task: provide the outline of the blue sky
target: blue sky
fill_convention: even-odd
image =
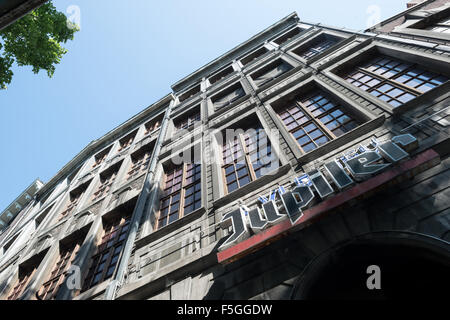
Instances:
[[[284,0],[170,0],[162,1],[140,0],[127,1],[109,0],[52,0],[57,9],[71,16],[66,10],[72,5],[79,6],[81,30],[75,35],[75,39],[65,45],[68,52],[57,67],[53,78],[48,78],[45,71],[36,75],[31,72],[31,67],[14,67],[13,81],[7,90],[0,91],[0,140],[2,147],[0,162],[0,212],[12,201],[37,177],[45,183],[91,141],[101,136],[170,92],[170,85],[294,11],[298,13],[301,20],[357,30],[364,30],[373,12],[371,6],[378,7],[382,20],[406,9],[406,0],[369,0],[347,1],[325,0],[306,1]]]

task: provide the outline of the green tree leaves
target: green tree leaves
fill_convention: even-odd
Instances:
[[[38,73],[41,69],[46,70],[49,77],[53,76],[55,69],[55,65],[59,63],[62,57],[67,51],[61,44],[73,39],[74,33],[80,30],[67,20],[66,16],[61,12],[57,11],[51,2],[47,2],[40,7],[0,31],[0,89],[6,89],[7,85],[11,83],[13,75],[11,68],[14,61],[20,66],[31,65],[34,73]]]

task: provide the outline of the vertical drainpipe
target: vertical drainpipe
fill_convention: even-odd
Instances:
[[[145,181],[144,186],[140,194],[139,194],[137,202],[133,212],[129,233],[119,264],[119,266],[112,281],[111,281],[106,289],[105,300],[114,300],[119,285],[122,281],[128,266],[129,261],[136,237],[142,215],[144,211],[146,201],[150,192],[153,181],[162,143],[167,130],[168,123],[175,100],[173,99],[169,104],[160,128],[160,131],[156,142],[151,161]]]

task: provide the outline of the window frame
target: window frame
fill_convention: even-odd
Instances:
[[[87,190],[90,183],[90,180],[88,183],[84,184],[73,190],[69,192],[68,198],[68,202],[66,202],[66,205],[64,210],[59,214],[58,218],[58,222],[69,216],[70,214],[74,212],[80,203]],[[77,191],[76,197],[72,199],[72,194]]]
[[[112,149],[112,145],[110,145],[110,146],[97,153],[94,157],[94,162],[91,168],[93,169],[101,166],[101,165],[107,158]]]
[[[158,115],[158,116],[148,121],[144,124],[144,136],[146,136],[154,132],[159,129],[162,123],[164,116],[162,115]]]
[[[266,142],[270,147],[270,154],[274,153],[273,147],[269,137],[268,137],[264,127],[259,118],[258,121],[259,129],[247,127],[243,132],[239,132],[237,138],[234,134],[234,142],[226,141],[227,140],[222,141],[222,145],[217,145],[220,149],[221,158],[220,175],[223,186],[224,196],[230,194],[259,179],[264,176],[257,176],[256,171],[265,166],[263,164],[259,169],[255,169],[251,156],[259,153],[258,144],[256,150],[249,150],[246,141],[247,137],[244,137],[249,129],[255,129],[256,131],[263,130],[266,138]],[[247,173],[240,178],[248,176],[249,181],[243,185],[240,185],[238,171],[242,170],[245,166]],[[241,154],[235,159],[232,155],[233,153],[231,145],[237,140]],[[229,191],[227,177],[233,175],[234,175],[235,179],[230,181],[238,184],[237,188]],[[232,158],[230,162],[225,163],[224,159],[226,154],[225,147],[226,143],[229,147],[230,154]],[[226,169],[231,167],[232,165],[234,171],[227,173]],[[276,156],[281,167],[282,161],[277,153]],[[251,117],[243,119],[243,121],[250,121],[249,119],[254,117],[250,116]],[[222,137],[226,137],[226,135],[222,131]],[[255,161],[259,161],[261,157],[257,157]],[[237,168],[238,163],[242,167]],[[244,159],[245,163],[240,162]],[[238,125],[235,122],[233,126]]]
[[[81,292],[84,292],[111,278],[115,272],[122,255],[123,250],[130,228],[131,218],[131,214],[128,214],[116,216],[108,221],[107,219],[103,221],[103,226],[100,238],[96,246],[95,253],[91,256],[88,268],[84,277]],[[115,234],[112,239],[112,244],[108,245],[111,238],[111,234]],[[111,262],[117,255],[117,260],[113,262],[115,264],[111,266]],[[108,270],[114,267],[112,273],[108,276]],[[100,273],[100,278],[94,283],[95,278]],[[118,247],[120,247],[119,253],[115,251]],[[103,264],[101,271],[99,271],[99,267]],[[102,260],[104,256],[106,256],[106,260]],[[119,239],[123,236],[123,239]],[[102,248],[103,245],[106,248]]]
[[[123,160],[118,163],[113,165],[105,170],[99,174],[99,183],[96,188],[96,191],[92,193],[91,199],[91,203],[92,203],[97,201],[110,192],[119,174]],[[104,179],[105,174],[108,176]]]
[[[277,110],[274,110],[285,129],[304,155],[319,148],[323,145],[337,139],[365,123],[364,119],[355,115],[346,104],[339,103],[330,93],[316,85],[312,88],[299,93],[290,99],[285,103],[286,107],[278,107]],[[342,114],[338,116],[346,115],[349,119],[349,120],[332,130],[328,128],[326,124],[321,122],[320,118],[332,114],[331,110],[341,110]],[[317,95],[323,96],[317,102],[325,98],[326,102],[323,106],[330,104],[334,105],[331,109],[316,116],[314,114],[308,107],[314,103],[307,105],[303,102]],[[356,122],[356,126],[348,131],[340,135],[336,135],[333,131],[348,124],[350,122]],[[302,113],[307,120],[299,124],[293,115],[288,111],[294,106],[296,106],[298,110],[294,113]],[[302,130],[308,139],[302,146],[293,133]],[[297,122],[297,126],[291,129],[285,124],[284,119],[288,118],[289,116]],[[328,139],[322,144],[315,143],[317,140],[323,137],[324,136]],[[316,147],[310,150],[305,150],[303,147],[312,143]],[[311,137],[310,133],[315,131],[317,130],[322,134],[316,137]],[[304,129],[311,124],[315,125],[314,129],[308,132]],[[281,113],[289,113],[288,117],[282,118]],[[333,114],[333,121],[337,121]],[[343,109],[348,112],[342,112]]]
[[[293,86],[277,95],[270,98],[264,103],[268,112],[275,123],[277,128],[289,147],[297,161],[306,162],[312,161],[326,154],[331,149],[335,149],[340,147],[351,140],[359,137],[377,128],[383,124],[385,120],[385,115],[381,106],[378,110],[365,107],[349,97],[343,94],[334,87],[317,76],[310,74],[300,80]],[[347,133],[337,138],[326,143],[327,147],[323,148],[322,146],[307,153],[302,153],[297,142],[287,129],[275,110],[278,110],[289,101],[301,94],[305,94],[313,88],[317,88],[322,90],[330,96],[335,101],[348,107],[347,111],[362,122],[359,126]],[[343,80],[334,80],[339,83],[343,83]],[[373,105],[378,106],[375,102]]]
[[[181,165],[167,165],[163,170],[162,192],[159,198],[158,205],[158,210],[155,216],[156,216],[154,230],[160,230],[178,221],[187,216],[191,215],[195,212],[203,207],[203,197],[202,174],[202,165],[194,162],[188,163],[183,162]],[[180,188],[167,194],[163,193],[167,188],[167,177],[175,172],[180,167],[182,167]],[[194,197],[192,203],[194,206],[193,210],[186,214],[185,211],[185,206],[186,190],[192,187],[194,187],[193,193]],[[170,215],[172,204],[171,199],[178,194],[179,194],[177,217],[174,221],[170,222]],[[192,165],[192,170],[194,170],[193,178],[198,173],[200,177],[189,183],[186,182],[186,175],[189,170],[188,165]],[[195,199],[195,195],[198,191],[200,195],[200,206],[195,209],[195,204],[198,200]],[[166,214],[162,219],[161,215],[162,209],[168,209]],[[167,207],[162,207],[162,202],[169,200]],[[164,219],[167,221],[162,226],[160,221]],[[197,183],[200,187],[200,190],[195,190]],[[195,172],[196,168],[199,168],[199,172]]]
[[[7,298],[6,296],[6,300],[18,300],[23,294],[24,290],[36,272],[38,267],[37,265],[33,265],[23,276],[24,277],[20,278],[20,268],[19,270],[18,281],[15,285],[9,292]]]
[[[202,92],[201,87],[201,83],[197,83],[182,91],[178,96],[179,104],[182,104],[189,100],[193,99],[194,97],[198,95]]]
[[[293,62],[289,61],[280,54],[272,59],[269,63],[263,65],[249,74],[249,79],[255,88],[259,91],[264,89],[276,82],[276,80],[280,80],[285,78],[290,75],[296,66]],[[281,65],[287,65],[288,69],[280,74],[270,79],[265,81],[261,84],[257,84],[255,77],[259,78],[260,77],[271,72]]]
[[[119,145],[117,151],[118,152],[120,152],[126,149],[132,145],[135,140],[137,133],[138,130],[136,130],[132,132],[119,139]]]
[[[273,43],[278,47],[282,47],[285,46],[295,39],[299,37],[307,30],[309,30],[303,28],[298,25],[295,25],[295,26],[284,32],[280,35],[280,34],[274,37],[270,40]],[[290,33],[296,33],[294,34],[289,37]],[[284,39],[281,41],[280,43],[280,39]],[[299,32],[294,32],[297,31]]]
[[[220,71],[215,72],[209,76],[207,80],[208,82],[208,86],[213,86],[232,75],[235,71],[232,64],[229,65],[219,70]]]
[[[447,15],[447,16],[425,27],[424,30],[441,33],[448,34],[450,34],[450,15]],[[444,28],[449,31],[448,32],[436,31],[434,30],[437,28]],[[444,23],[447,22],[448,24]]]
[[[184,130],[188,130],[192,128],[195,124],[196,122],[200,122],[202,117],[201,116],[201,108],[199,105],[192,108],[188,111],[173,119],[173,124],[175,129],[175,133],[177,133],[184,129]],[[186,122],[186,126],[184,128],[183,126]]]
[[[309,64],[313,63],[323,55],[327,54],[331,49],[344,42],[347,38],[343,35],[323,30],[318,30],[317,33],[308,38],[305,39],[298,44],[289,49],[289,53],[294,55],[298,59],[305,64]],[[304,53],[327,40],[327,38],[334,38],[336,41],[328,47],[307,58],[303,56]],[[320,39],[324,37],[326,39]],[[299,51],[302,53],[300,55]]]
[[[24,289],[26,289],[29,284],[31,279],[33,279],[43,260],[48,251],[48,249],[33,256],[29,259],[18,266],[17,278],[15,283],[13,287],[9,290],[6,296],[6,300],[17,300],[21,298],[24,293]]]
[[[130,156],[131,164],[127,172],[127,180],[131,180],[138,177],[139,176],[145,172],[149,165],[152,155],[153,151],[153,147],[149,144],[149,145],[144,146],[132,154]],[[137,153],[142,153],[142,154],[138,156],[140,157],[136,159],[136,154],[139,154]],[[137,165],[140,168],[136,168]]]
[[[209,99],[211,103],[212,110],[212,114],[219,114],[222,112],[224,112],[244,99],[248,94],[243,84],[239,80],[224,88],[210,95]],[[237,91],[239,88],[242,89],[243,94],[238,97],[234,99],[228,99],[228,103],[220,107],[216,106],[216,103],[219,99],[219,97],[224,97],[229,95],[233,92]]]
[[[430,29],[436,26],[440,25],[442,20],[450,19],[450,7],[445,9],[434,13],[425,17],[417,18],[419,17],[412,17],[406,20],[404,24],[396,28],[396,32],[405,34],[411,36],[418,37],[426,37],[435,39],[439,40],[450,41],[450,33],[437,32]],[[408,21],[412,19],[412,23]],[[422,9],[418,9],[419,11]]]
[[[450,82],[448,81],[397,107],[394,107],[382,100],[359,88],[344,80],[342,75],[362,61],[366,61],[369,56],[374,56],[374,54],[378,54],[390,56],[394,56],[406,63],[415,63],[419,62],[419,66],[427,65],[427,71],[439,73],[448,62],[449,58],[444,58],[431,53],[414,51],[393,45],[384,43],[375,40],[369,42],[362,48],[355,52],[344,55],[342,59],[325,68],[323,71],[328,77],[337,82],[349,90],[355,92],[362,97],[389,114],[396,114],[404,112],[412,108],[421,103],[427,102],[427,100],[432,99],[440,95],[442,92],[450,89]],[[450,75],[443,73],[444,76],[449,77]]]
[[[272,51],[263,45],[256,49],[246,54],[238,60],[243,68],[246,68],[253,63],[257,61],[265,56],[270,52]],[[260,51],[265,51],[261,53]]]
[[[389,77],[377,73],[359,64],[353,67],[350,72],[342,76],[344,80],[361,89],[362,86],[358,86],[353,83],[367,76],[371,78],[369,81],[364,82],[363,86],[368,87],[365,91],[371,94],[375,91],[381,93],[379,96],[374,96],[386,102],[394,108],[396,108],[422,95],[427,92],[432,90],[449,81],[450,78],[426,69],[421,65],[417,63],[412,63],[395,58],[387,55],[380,54],[370,59],[369,63],[372,63],[369,68],[375,64],[386,59],[392,59],[389,61],[401,62],[394,67],[389,70],[391,70],[401,65],[407,65],[404,69]],[[411,78],[404,82],[409,82],[420,77],[423,73],[434,73],[434,77],[424,81],[421,84],[414,87],[397,80],[405,75]],[[429,90],[423,91],[417,89],[428,83],[431,83],[431,80],[437,77],[446,77],[447,81],[435,86]],[[394,87],[388,91],[390,92],[395,89],[403,91],[396,96],[392,96],[385,92],[377,90],[386,85]],[[406,94],[414,96],[414,97],[404,102],[400,101],[400,97]],[[411,77],[408,73],[415,70],[421,70],[422,72]],[[370,87],[365,84],[372,81],[377,79],[378,83]],[[364,76],[356,79],[351,76],[359,73],[363,74]],[[389,101],[379,98],[384,95],[390,97]],[[395,101],[400,104],[396,106],[391,104],[391,101]],[[348,79],[353,79],[353,82],[349,82]],[[378,68],[379,69],[386,66],[386,64]]]
[[[41,300],[48,300],[52,299],[56,297],[59,291],[61,286],[64,282],[66,278],[68,269],[70,268],[78,253],[81,247],[84,240],[84,236],[80,236],[73,241],[69,247],[63,248],[60,243],[60,251],[59,256],[52,269],[50,272],[49,277],[41,286],[37,294]],[[44,298],[42,295],[43,290],[48,283],[48,287],[52,290],[49,295],[49,291],[46,291],[46,295]],[[64,253],[64,258],[61,257]],[[52,287],[53,283],[55,285]]]

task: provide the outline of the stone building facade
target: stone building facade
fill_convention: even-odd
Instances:
[[[4,229],[0,239],[0,299],[234,299],[378,298],[423,293],[433,285],[444,285],[449,264],[450,170],[450,96],[449,1],[431,0],[416,5],[362,33],[304,22],[293,13],[173,85],[173,92],[97,140],[92,142],[40,189],[17,221]],[[369,290],[366,286],[367,268],[371,265],[379,266],[383,276],[383,290]],[[228,140],[226,129],[243,129]]]

